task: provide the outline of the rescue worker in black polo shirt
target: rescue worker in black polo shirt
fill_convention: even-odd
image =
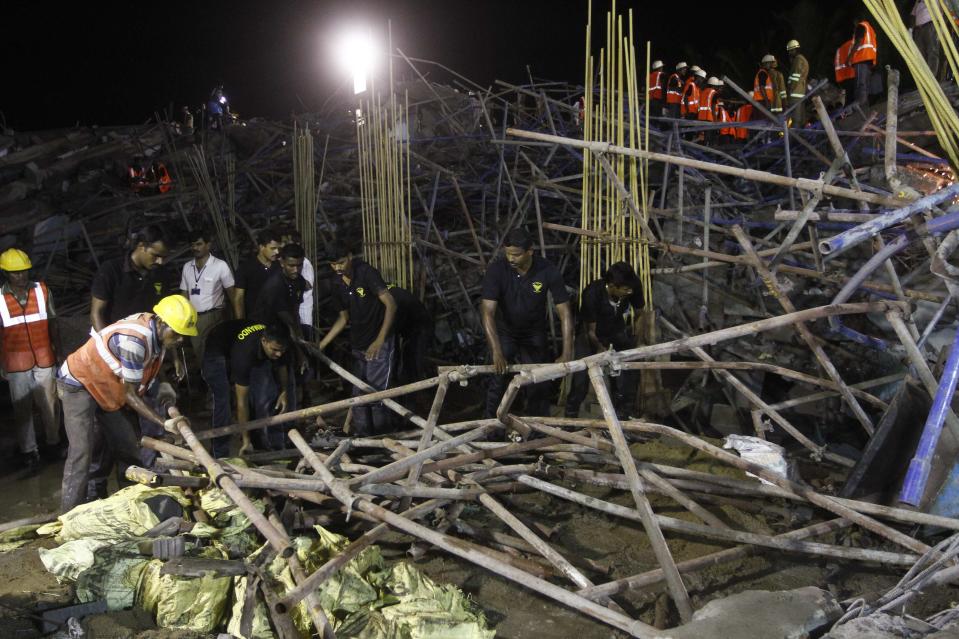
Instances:
[[[162,267],[168,255],[167,239],[162,229],[155,225],[149,225],[130,236],[127,246],[129,251],[125,256],[103,262],[95,275],[91,288],[91,302],[90,319],[92,327],[97,331],[134,313],[149,312],[166,293],[165,273]]]
[[[289,361],[294,365],[287,373],[287,410],[297,410],[296,376],[293,372],[302,372],[307,366],[306,355],[298,344],[303,341],[302,328],[299,319],[299,308],[303,301],[305,292],[312,287],[301,275],[305,254],[301,245],[289,243],[281,247],[276,261],[278,268],[272,269],[259,291],[253,318],[265,324],[281,323],[286,326],[293,340],[292,356]],[[285,439],[284,428],[268,429],[272,448],[277,449],[285,448]]]
[[[573,326],[568,293],[559,270],[543,257],[533,255],[531,236],[521,229],[515,229],[507,235],[504,245],[504,259],[492,261],[485,273],[482,286],[482,321],[493,364],[498,374],[491,377],[487,392],[484,414],[488,418],[494,417],[507,383],[505,375],[509,363],[545,363],[550,359],[547,335],[547,295],[551,294],[561,322],[563,343],[562,353],[557,362],[569,361],[573,353]],[[548,386],[543,383],[527,387],[526,415],[549,415]]]
[[[340,315],[318,346],[322,350],[350,324],[350,338],[356,376],[377,390],[386,390],[392,381],[395,344],[393,328],[397,305],[378,271],[361,259],[354,257],[351,247],[338,239],[330,245],[327,259],[336,276],[335,281],[336,290],[332,300]],[[390,415],[382,403],[353,407],[353,423],[355,435],[360,437],[387,431],[391,425]],[[361,395],[367,392],[354,387],[353,396]]]
[[[394,332],[399,342],[397,346],[397,385],[409,384],[426,378],[435,373],[428,370],[426,355],[434,333],[433,319],[425,305],[410,292],[391,283],[388,288],[397,305],[397,312],[394,327]]]
[[[257,306],[257,298],[264,282],[276,264],[276,260],[281,244],[279,231],[273,228],[267,228],[257,233],[257,253],[251,258],[241,262],[235,274],[235,290],[233,300],[234,317],[238,319],[260,319],[254,317]]]
[[[267,325],[249,320],[228,320],[211,329],[207,339],[201,373],[213,396],[212,429],[231,424],[230,389],[232,385],[237,407],[237,423],[249,422],[251,402],[256,419],[287,411],[287,392],[277,390],[285,388],[286,364],[283,358],[290,346],[290,337],[287,328],[280,324]],[[269,438],[261,428],[252,432],[243,432],[240,454],[244,454],[251,449],[251,439],[255,440],[258,448],[269,449]],[[215,457],[226,457],[230,451],[230,435],[213,438],[212,453]]]
[[[584,289],[581,298],[579,318],[580,326],[576,341],[575,359],[607,351],[610,347],[618,351],[635,347],[635,340],[630,337],[625,319],[631,308],[639,310],[642,305],[639,280],[632,267],[627,262],[618,262],[609,267],[602,278],[593,281]],[[634,404],[638,377],[634,371],[624,371],[619,376],[610,379],[615,382],[614,405],[621,418],[626,417]],[[589,386],[587,372],[574,373],[567,399],[565,417],[578,417],[581,404],[587,395]]]

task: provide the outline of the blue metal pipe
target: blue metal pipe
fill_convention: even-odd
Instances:
[[[933,207],[943,202],[959,196],[959,183],[955,183],[928,196],[919,199],[902,208],[891,211],[876,218],[826,240],[820,241],[820,252],[828,258],[832,258],[846,250],[872,237],[883,230],[902,221],[915,214]]]
[[[919,505],[931,471],[931,460],[938,443],[946,414],[950,409],[953,396],[959,376],[959,330],[957,330],[948,359],[942,374],[932,407],[928,416],[914,457],[911,462],[899,496],[900,501],[915,507]]]

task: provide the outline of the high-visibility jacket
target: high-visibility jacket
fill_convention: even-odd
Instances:
[[[786,100],[787,93],[785,79],[782,73],[775,68],[768,70],[774,86],[775,94],[775,98],[770,109],[773,113],[778,113],[783,110],[783,106]]]
[[[715,121],[722,123],[727,123],[733,121],[722,100],[717,98],[716,102],[715,113]],[[727,136],[736,137],[736,129],[733,127],[724,127],[719,130],[720,136]]]
[[[104,411],[110,412],[118,410],[126,404],[126,388],[121,376],[121,363],[108,347],[110,339],[115,335],[122,334],[142,339],[145,345],[145,355],[142,381],[137,391],[139,395],[143,395],[158,372],[162,363],[165,350],[161,347],[159,352],[154,352],[152,345],[153,321],[155,317],[151,312],[132,315],[106,327],[98,332],[91,328],[89,340],[69,356],[65,362],[69,372],[84,388]]]
[[[849,59],[849,63],[853,65],[858,63],[871,62],[872,66],[876,64],[877,58],[876,34],[874,29],[870,23],[864,20],[858,23],[857,27],[863,27],[864,34],[862,40],[855,46]]]
[[[743,104],[737,109],[736,114],[735,121],[741,123],[748,123],[752,118],[753,108],[751,104]],[[745,140],[748,136],[748,128],[735,127],[735,135],[737,139]]]
[[[4,370],[11,372],[23,372],[36,367],[47,368],[55,365],[55,357],[50,338],[47,300],[50,295],[45,283],[39,282],[28,289],[26,303],[23,307],[12,293],[5,293],[0,308],[0,323],[3,327],[0,343],[0,361]]]
[[[768,70],[764,68],[760,68],[755,75],[752,96],[755,101],[772,105],[775,98],[775,90],[772,77]]]
[[[700,90],[695,81],[695,76],[690,76],[686,81],[683,87],[681,105],[680,111],[682,116],[695,116],[698,114]]]
[[[795,100],[805,98],[809,69],[809,65],[807,59],[801,54],[797,54],[793,59],[790,70],[790,73],[786,81],[787,85],[787,94],[790,100]]]
[[[683,81],[681,76],[677,73],[673,73],[668,78],[666,88],[666,100],[667,104],[681,104],[683,88]]]
[[[662,70],[656,70],[649,73],[648,82],[649,100],[663,100],[663,95],[662,78],[663,74]]]
[[[714,87],[708,86],[701,90],[699,97],[698,120],[713,122],[715,119],[715,103],[717,91]]]
[[[853,45],[854,41],[851,39],[842,44],[837,50],[834,59],[834,64],[835,78],[837,85],[855,78],[855,69],[848,63],[849,53]]]
[[[156,164],[156,171],[158,182],[158,189],[160,193],[166,193],[172,189],[172,179],[168,170],[163,162]]]

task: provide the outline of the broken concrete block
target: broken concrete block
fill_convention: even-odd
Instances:
[[[830,592],[814,587],[806,587],[789,591],[747,591],[721,599],[711,601],[695,613],[691,622],[671,630],[662,632],[662,639],[801,639],[815,636],[838,618],[842,610]]]
[[[745,432],[741,426],[738,414],[735,408],[727,404],[721,404],[717,403],[712,405],[710,417],[710,426],[725,435],[736,434],[741,434]]]

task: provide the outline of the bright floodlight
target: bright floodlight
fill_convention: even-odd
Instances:
[[[354,89],[354,95],[366,91],[367,77],[373,69],[377,52],[371,33],[367,30],[357,30],[343,34],[338,43],[337,53],[341,66],[353,75]]]

